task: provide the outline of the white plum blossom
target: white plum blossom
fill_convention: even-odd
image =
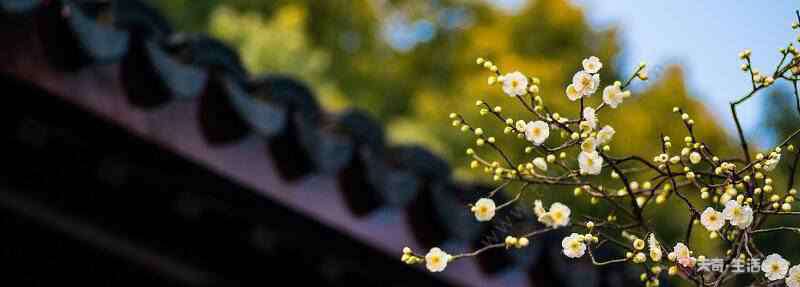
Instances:
[[[603,66],[603,65],[599,59],[599,58],[595,56],[590,56],[592,57],[587,58],[582,61],[582,65],[584,70],[589,73],[597,73]]]
[[[599,153],[595,151],[590,153],[588,152],[581,152],[578,157],[580,172],[584,174],[596,175],[601,173],[603,162],[603,158],[599,154]]]
[[[585,132],[591,132],[593,129],[588,121],[581,120],[579,124],[579,130]]]
[[[785,280],[786,285],[789,287],[800,287],[800,265],[795,265],[797,266],[794,266],[789,269],[787,278]]]
[[[584,152],[590,153],[596,151],[596,149],[598,144],[598,140],[597,140],[593,137],[587,137],[581,144],[581,150]]]
[[[535,167],[542,171],[547,171],[548,169],[547,164],[545,159],[541,157],[536,157],[532,162]]]
[[[590,96],[596,92],[600,83],[600,79],[598,74],[593,75],[585,71],[578,71],[573,77],[572,85],[576,92],[582,96]]]
[[[557,202],[552,204],[548,212],[553,222],[553,227],[557,228],[559,227],[568,225],[569,223],[571,212],[570,208],[562,203]]]
[[[479,221],[483,222],[491,220],[495,216],[496,210],[496,204],[492,199],[488,198],[480,198],[471,209],[474,214],[475,218]]]
[[[443,251],[437,247],[433,247],[425,256],[426,268],[431,272],[439,272],[443,271],[446,267],[451,256]]]
[[[586,244],[583,242],[585,238],[581,234],[573,233],[569,236],[564,238],[562,241],[563,254],[571,258],[579,258],[584,255],[587,248]]]
[[[534,205],[534,212],[536,216],[540,218],[544,216],[547,212],[544,208],[541,200],[535,200]]]
[[[569,224],[571,213],[571,209],[567,206],[561,203],[557,202],[553,203],[550,207],[550,211],[543,209],[541,201],[538,200],[534,202],[534,213],[538,216],[538,221],[544,224],[549,227],[557,228],[565,226]]]
[[[648,238],[648,242],[649,254],[651,258],[654,262],[658,262],[662,259],[663,253],[659,244],[655,237],[655,233],[651,233]]]
[[[781,158],[781,154],[780,153],[772,152],[767,160],[764,161],[763,168],[766,171],[771,171],[775,169]]]
[[[702,224],[707,230],[712,231],[717,231],[723,227],[725,223],[724,217],[722,213],[710,207],[708,207],[701,215],[700,219]]]
[[[553,225],[553,221],[549,213],[546,212],[542,214],[544,215],[538,217],[538,221],[546,226],[551,226]]]
[[[536,121],[534,122],[528,122],[525,128],[525,136],[528,141],[530,141],[536,145],[541,145],[549,136],[549,125],[543,121]]]
[[[596,138],[597,138],[597,144],[605,144],[611,141],[611,140],[615,134],[616,133],[614,128],[608,125],[606,125],[598,131]]]
[[[669,159],[669,155],[663,153],[656,156],[654,157],[653,161],[657,163],[666,163]]]
[[[723,211],[723,215],[726,220],[730,221],[731,225],[737,226],[741,229],[745,229],[752,223],[753,219],[753,211],[751,207],[745,205],[745,206],[740,205],[736,200],[730,200],[725,203],[725,207]]]
[[[583,111],[582,112],[583,120],[588,123],[589,127],[591,127],[592,130],[596,129],[598,120],[597,118],[595,109],[591,107],[585,107]]]
[[[583,95],[576,89],[574,84],[570,84],[566,89],[566,94],[569,100],[574,101],[575,101],[581,98]]]
[[[528,91],[528,78],[520,72],[516,71],[515,72],[507,74],[503,76],[503,85],[502,90],[508,95],[513,97],[525,95]]]
[[[761,266],[761,270],[765,273],[765,277],[771,281],[779,280],[785,278],[789,267],[789,262],[780,255],[773,253],[765,258]]]
[[[674,246],[673,250],[669,255],[670,258],[674,258],[678,263],[685,267],[690,268],[694,266],[696,262],[696,258],[691,256],[692,252],[689,249],[685,244],[679,242]]]
[[[623,92],[619,86],[615,84],[616,85],[611,85],[604,88],[602,97],[604,103],[608,105],[612,108],[617,108],[618,105],[622,103],[624,99],[630,95],[628,91]]]

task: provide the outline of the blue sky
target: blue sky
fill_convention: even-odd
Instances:
[[[621,62],[615,63],[624,69],[631,69],[640,61],[647,61],[653,68],[669,63],[680,63],[686,70],[689,87],[693,94],[710,106],[715,116],[733,133],[734,128],[728,105],[729,101],[746,93],[749,88],[748,78],[739,69],[741,62],[736,55],[745,48],[753,49],[754,66],[764,72],[774,68],[779,58],[778,49],[785,46],[788,42],[797,39],[798,32],[792,31],[790,25],[795,18],[794,10],[800,8],[800,2],[786,0],[750,1],[695,0],[647,1],[621,0],[609,1],[593,0],[571,0],[583,8],[593,26],[600,29],[614,25],[622,30],[623,53]],[[758,117],[762,110],[758,101],[751,101],[739,106],[739,110],[746,129],[752,130],[758,126]],[[755,141],[763,146],[771,143],[772,139],[760,137]],[[513,2],[522,0],[499,0]]]

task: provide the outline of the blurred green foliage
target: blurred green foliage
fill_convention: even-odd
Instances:
[[[181,30],[206,31],[238,48],[248,69],[253,73],[287,73],[305,80],[317,91],[324,106],[330,111],[354,106],[369,111],[386,125],[390,140],[395,143],[420,143],[434,150],[449,160],[456,167],[456,175],[465,180],[481,181],[488,178],[468,169],[469,160],[464,154],[465,148],[474,145],[474,138],[451,127],[448,113],[460,112],[474,125],[482,127],[511,153],[512,158],[530,160],[532,156],[522,153],[526,142],[502,134],[502,124],[490,116],[480,117],[474,103],[479,99],[502,106],[505,114],[515,119],[532,120],[513,99],[503,95],[498,87],[485,84],[490,73],[474,64],[477,57],[491,59],[505,72],[516,70],[542,79],[541,94],[546,105],[552,110],[571,117],[578,116],[579,108],[567,100],[564,90],[585,57],[596,55],[604,62],[601,78],[604,86],[629,76],[632,71],[615,70],[621,48],[617,29],[598,30],[588,25],[584,11],[565,0],[533,1],[512,15],[484,1],[456,0],[422,1],[304,0],[253,1],[248,0],[165,0],[156,2]],[[678,145],[687,134],[678,115],[672,113],[672,106],[680,106],[691,115],[697,124],[695,129],[700,139],[720,154],[739,155],[738,144],[728,136],[708,110],[690,95],[679,66],[662,66],[648,84],[634,84],[635,94],[617,109],[607,109],[600,114],[601,123],[613,125],[618,132],[611,145],[611,154],[618,156],[633,154],[649,159],[660,152],[660,135],[670,135]],[[671,240],[682,238],[688,217],[687,209],[672,195],[665,208],[654,209],[654,218],[666,232],[660,236]],[[387,41],[386,30],[397,24],[429,24],[429,37],[409,47],[396,48]],[[776,134],[784,134],[799,121],[788,116],[794,114],[786,111],[767,121]],[[712,250],[705,230],[695,228],[694,241],[707,243],[692,248],[707,254],[721,254]],[[546,200],[574,201],[571,190],[547,187]],[[587,198],[580,198],[578,204],[589,210],[602,210],[602,206],[589,206]],[[587,101],[596,106],[602,99],[597,95]],[[786,110],[788,105],[777,103],[771,108]],[[608,182],[610,188],[619,188],[618,183]]]
[[[156,2],[184,30],[206,31],[232,44],[240,50],[243,60],[251,72],[289,73],[306,80],[321,94],[322,101],[329,110],[352,106],[366,109],[387,124],[392,141],[422,143],[439,152],[455,163],[463,163],[463,150],[472,140],[449,127],[447,116],[452,110],[463,113],[480,126],[499,128],[492,119],[477,119],[473,101],[484,98],[495,105],[501,105],[515,118],[525,114],[496,88],[485,85],[487,72],[474,65],[474,59],[479,56],[491,59],[503,69],[518,70],[542,79],[542,93],[546,102],[555,110],[569,110],[569,103],[563,95],[564,88],[584,57],[596,54],[606,65],[601,74],[606,85],[628,74],[614,69],[620,47],[616,29],[598,31],[588,26],[583,11],[565,0],[533,1],[513,15],[483,1],[285,1],[197,1],[169,0]],[[677,104],[688,108],[699,121],[708,127],[711,145],[721,145],[726,140],[714,123],[704,119],[704,109],[688,97],[680,70],[676,67],[665,67],[661,78],[636,97],[641,104],[626,104],[621,109],[602,116],[621,130],[632,130],[639,134],[623,138],[634,142],[618,143],[613,147],[621,153],[635,152],[648,156],[657,150],[658,130],[667,134],[680,132],[680,125],[654,125],[672,117],[670,107]],[[383,35],[387,22],[397,17],[410,21],[422,19],[433,23],[436,33],[431,40],[404,51],[392,48]],[[450,27],[443,15],[448,11],[462,11],[462,25]],[[561,114],[573,116],[579,112],[575,109]],[[520,148],[523,144],[512,140]],[[599,96],[591,100],[598,103]]]
[[[266,72],[289,74],[300,78],[309,83],[313,83],[314,88],[323,106],[330,110],[337,110],[347,105],[347,101],[342,95],[336,84],[327,73],[330,69],[332,55],[323,48],[313,46],[306,32],[308,17],[305,9],[295,5],[287,5],[278,10],[271,18],[266,18],[257,12],[241,12],[225,6],[221,6],[213,11],[209,20],[209,32],[214,35],[238,48],[244,64],[249,71],[254,74],[260,74]]]

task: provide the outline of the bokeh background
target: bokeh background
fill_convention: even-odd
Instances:
[[[683,105],[698,111],[694,116],[709,125],[708,132],[731,135],[733,126],[726,103],[745,93],[749,85],[746,76],[738,70],[737,53],[747,47],[754,50],[754,66],[763,70],[773,67],[777,60],[777,49],[797,37],[789,27],[794,18],[792,1],[730,3],[723,1],[673,1],[661,3],[640,3],[636,1],[560,0],[551,1],[513,0],[428,1],[376,0],[350,1],[209,1],[167,0],[155,2],[180,30],[206,32],[235,46],[252,72],[286,73],[304,79],[318,91],[325,107],[334,111],[349,107],[364,108],[385,123],[394,142],[422,143],[457,162],[464,145],[447,126],[446,115],[451,111],[467,112],[475,99],[494,96],[502,104],[498,91],[485,85],[485,74],[472,63],[477,56],[490,57],[506,69],[519,70],[542,79],[545,99],[556,105],[564,105],[561,92],[582,58],[597,54],[606,65],[602,78],[607,82],[626,76],[641,60],[649,63],[650,83],[634,85],[637,100],[659,106]],[[743,122],[756,144],[764,148],[775,142],[780,131],[771,125],[769,106],[775,97],[760,97],[742,106]],[[670,126],[653,126],[653,121],[641,119],[640,112],[667,116],[668,109],[655,110],[637,105],[628,105],[624,110],[608,117],[637,124],[632,131],[666,129]],[[780,85],[772,91],[786,91],[786,86]],[[642,133],[638,138],[651,138]]]
[[[748,47],[754,51],[754,66],[764,71],[772,69],[779,59],[778,49],[798,37],[790,28],[797,4],[790,1],[673,1],[663,2],[576,0],[460,0],[411,1],[395,0],[311,1],[296,0],[274,1],[229,0],[223,1],[167,0],[155,2],[180,29],[208,33],[229,43],[240,51],[246,66],[253,72],[287,73],[306,81],[316,90],[325,108],[335,111],[354,106],[368,111],[383,122],[392,143],[420,143],[450,160],[461,180],[484,181],[484,177],[469,171],[463,152],[473,140],[449,126],[448,114],[454,111],[466,114],[470,120],[499,133],[500,126],[491,119],[478,117],[474,102],[481,98],[519,115],[523,114],[495,87],[486,86],[486,72],[474,64],[475,57],[487,57],[507,71],[516,70],[541,78],[543,98],[555,110],[572,116],[578,112],[563,96],[563,90],[585,56],[596,55],[605,63],[601,76],[605,84],[627,76],[641,60],[647,62],[651,80],[633,85],[634,97],[620,108],[600,116],[620,131],[612,146],[615,154],[636,154],[651,158],[658,150],[659,132],[681,140],[685,134],[670,107],[683,106],[696,120],[702,140],[724,153],[736,155],[733,125],[727,102],[748,92],[748,77],[739,70],[738,52]],[[785,84],[779,84],[739,107],[748,138],[760,149],[768,148],[800,122],[800,117],[792,111],[793,98]],[[542,196],[565,200],[569,193],[554,191]],[[513,139],[502,138],[501,144],[521,148]],[[523,156],[521,149],[511,149],[515,156]],[[696,236],[708,236],[699,231]]]

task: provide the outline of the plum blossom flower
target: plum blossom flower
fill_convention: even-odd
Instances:
[[[584,255],[587,248],[586,244],[583,242],[585,238],[579,234],[573,233],[569,236],[564,238],[562,241],[563,255],[564,253],[567,257],[574,258],[579,258]]]
[[[591,127],[592,130],[596,129],[598,120],[597,118],[595,109],[591,107],[585,107],[582,113],[583,119],[584,121],[588,123],[589,127]]]
[[[584,120],[581,120],[579,124],[579,130],[585,132],[591,132],[593,129],[590,124],[590,123]]]
[[[474,215],[477,220],[482,222],[491,220],[495,216],[496,210],[496,206],[495,202],[491,199],[487,198],[480,198],[471,209]]]
[[[598,131],[596,138],[597,140],[597,144],[604,144],[610,142],[613,137],[616,133],[614,128],[608,125],[606,125]]]
[[[552,204],[548,212],[553,222],[553,227],[559,227],[568,225],[569,223],[571,212],[570,208],[563,204],[558,202]]]
[[[669,155],[663,153],[656,156],[654,157],[653,161],[657,163],[666,163],[669,159]]]
[[[783,279],[786,277],[787,272],[789,268],[789,262],[780,255],[773,253],[765,258],[761,266],[761,270],[765,273],[765,277],[771,281]]]
[[[701,215],[701,222],[704,227],[710,231],[716,231],[720,229],[724,226],[725,222],[724,217],[722,213],[717,211],[710,207],[708,207]]]
[[[574,84],[570,84],[566,89],[566,94],[567,96],[570,101],[575,101],[581,98],[583,95],[576,89]]]
[[[502,90],[508,95],[512,97],[521,96],[526,94],[528,90],[528,78],[520,72],[516,71],[515,72],[507,74],[503,76],[503,85]]]
[[[603,159],[598,152],[594,151],[595,152],[581,152],[578,157],[580,172],[584,174],[596,175],[600,173],[602,169]]]
[[[648,238],[648,242],[649,254],[651,258],[654,262],[658,262],[662,259],[663,253],[659,244],[655,237],[655,233],[651,233]]]
[[[685,267],[690,268],[694,266],[696,262],[696,258],[691,256],[692,253],[687,246],[679,242],[674,246],[673,250],[669,255],[670,258],[674,258],[678,263]]]
[[[592,57],[587,58],[582,61],[582,65],[585,71],[593,74],[598,72],[603,66],[603,65],[599,59],[599,58],[595,56],[590,56]]]
[[[786,285],[789,287],[800,287],[800,265],[797,265],[792,267],[789,269],[787,278],[785,280]]]
[[[579,71],[573,76],[573,80],[572,85],[575,90],[579,95],[584,96],[590,96],[596,92],[600,83],[599,75],[595,74],[593,75],[585,71]]]
[[[534,213],[538,216],[538,221],[550,227],[557,228],[565,226],[569,224],[571,213],[571,209],[567,206],[561,203],[557,202],[553,203],[550,207],[549,211],[545,210],[542,206],[542,202],[538,200],[534,202]]]
[[[764,161],[763,168],[766,171],[771,171],[775,169],[781,158],[781,154],[776,152],[772,152],[767,160]]]
[[[541,145],[549,136],[549,125],[543,121],[536,121],[534,122],[528,122],[525,128],[525,136],[528,141],[530,141],[536,145]]]
[[[581,144],[581,150],[584,152],[590,153],[596,151],[596,148],[598,144],[597,142],[599,142],[593,137],[587,137]]]
[[[626,91],[623,92],[619,86],[615,84],[616,85],[611,85],[604,88],[602,97],[605,104],[609,105],[612,108],[617,108],[618,105],[622,103],[625,98],[630,96],[630,92]]]
[[[439,272],[443,271],[446,267],[451,256],[437,247],[433,247],[425,256],[426,268],[431,272]]]
[[[730,221],[731,224],[740,228],[741,229],[745,229],[752,223],[753,219],[753,212],[752,208],[748,206],[744,206],[740,205],[736,200],[730,200],[725,203],[725,207],[723,211],[723,215],[726,220]]]
[[[535,200],[534,205],[534,212],[536,216],[540,218],[544,216],[547,212],[544,208],[541,200]]]

